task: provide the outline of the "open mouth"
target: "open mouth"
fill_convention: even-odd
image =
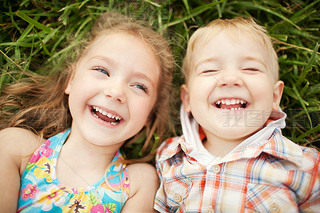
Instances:
[[[91,111],[92,114],[97,118],[105,122],[109,123],[113,125],[116,125],[120,123],[122,119],[120,116],[109,113],[100,108],[96,106],[92,106]]]
[[[246,108],[247,106],[247,101],[240,99],[221,99],[215,102],[215,106],[220,109],[237,110],[241,110]]]

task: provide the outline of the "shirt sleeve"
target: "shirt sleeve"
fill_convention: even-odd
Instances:
[[[309,183],[300,183],[309,185],[309,187],[307,191],[305,199],[299,206],[300,212],[319,212],[320,208],[320,154],[318,151],[317,154],[316,159],[314,162],[314,166],[311,170],[311,177],[308,182]]]
[[[158,211],[159,212],[169,212],[169,208],[166,201],[167,200],[165,191],[164,187],[163,176],[162,177],[163,171],[163,163],[165,163],[165,161],[159,161],[159,159],[161,156],[162,150],[165,144],[162,144],[158,150],[156,157],[156,167],[157,173],[159,177],[160,181],[160,186],[156,194],[155,199],[154,209]]]

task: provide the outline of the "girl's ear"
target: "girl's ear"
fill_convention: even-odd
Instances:
[[[190,98],[187,86],[186,84],[183,84],[181,87],[180,97],[184,107],[185,112],[189,113],[190,112],[191,112],[190,102]]]
[[[281,99],[283,91],[284,86],[284,82],[282,81],[277,81],[274,86],[273,95],[273,108],[271,108],[275,111],[278,111],[279,109]]]
[[[70,68],[70,74],[67,86],[65,90],[65,94],[69,95],[71,91],[71,87],[72,81],[74,77],[74,67],[76,67],[72,64]]]

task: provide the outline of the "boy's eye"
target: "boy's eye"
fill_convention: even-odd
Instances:
[[[212,70],[214,69],[210,70],[206,70],[201,72],[203,74],[208,74],[218,72],[218,70]]]
[[[258,71],[260,71],[258,70],[260,69],[251,67],[249,68],[244,68],[245,71],[255,71],[253,72]]]
[[[136,88],[137,88],[143,91],[148,94],[148,89],[145,85],[141,84],[136,84],[132,86]]]
[[[94,67],[93,70],[95,70],[104,74],[108,76],[109,78],[110,76],[110,74],[107,69],[106,69],[102,67]]]

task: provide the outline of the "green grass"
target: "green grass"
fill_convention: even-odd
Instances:
[[[0,5],[0,62],[1,66],[0,91],[8,84],[22,77],[24,72],[33,72],[44,75],[55,72],[47,67],[55,66],[69,54],[70,45],[75,45],[91,27],[94,19],[104,12],[110,10],[115,10],[147,21],[160,33],[167,37],[170,41],[177,64],[177,68],[174,74],[174,83],[176,92],[183,81],[180,72],[181,61],[184,55],[187,42],[191,34],[199,27],[216,18],[232,18],[238,16],[253,16],[258,23],[266,27],[274,41],[280,64],[280,78],[286,83],[281,104],[282,109],[288,113],[287,128],[283,131],[286,136],[299,144],[320,148],[320,105],[319,101],[320,91],[320,60],[319,47],[320,35],[319,31],[320,23],[320,0],[312,1],[293,0],[285,1],[270,0],[240,1],[174,0],[161,0],[155,1],[151,0],[139,1],[112,0],[108,1],[94,0],[70,0],[60,1],[26,0],[13,2],[8,0],[1,0]],[[18,70],[20,74],[12,76],[9,71]],[[179,130],[178,120],[175,120],[178,134]],[[70,44],[70,40],[73,36],[77,39]]]

